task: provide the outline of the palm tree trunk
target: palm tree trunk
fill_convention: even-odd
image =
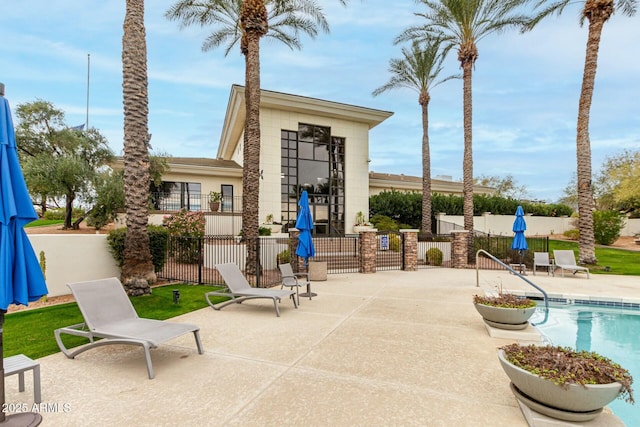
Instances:
[[[473,61],[462,61],[463,75],[463,109],[464,143],[463,168],[463,203],[464,229],[469,232],[468,259],[471,259],[471,255],[473,251],[474,209],[473,202],[473,168],[472,145],[472,73]]]
[[[431,187],[430,153],[428,130],[428,114],[429,94],[425,92],[420,94],[420,103],[422,111],[422,124],[423,128],[422,149],[422,220],[421,227],[422,234],[428,235],[432,235],[432,210]]]
[[[595,254],[595,244],[593,218],[593,211],[594,205],[592,185],[591,154],[589,130],[589,120],[595,80],[598,53],[602,30],[605,20],[594,18],[590,19],[583,79],[579,104],[577,127],[577,171],[579,227],[579,253],[578,257],[579,263],[588,264],[595,264],[597,260]]]
[[[246,34],[247,45],[246,62],[246,87],[245,92],[246,116],[244,136],[243,167],[243,199],[242,222],[243,236],[246,240],[247,250],[247,258],[246,269],[248,274],[256,274],[259,270],[257,252],[257,245],[259,226],[258,212],[259,208],[259,196],[260,140],[260,72],[259,45],[260,35],[255,32],[251,31]]]
[[[124,26],[122,59],[123,65],[124,142],[124,180],[127,230],[125,238],[124,259],[121,275],[122,282],[129,295],[141,295],[150,293],[150,285],[156,281],[149,244],[149,237],[147,232],[149,188],[150,183],[148,145],[148,94],[146,38],[144,23],[144,0],[126,0],[126,11]]]

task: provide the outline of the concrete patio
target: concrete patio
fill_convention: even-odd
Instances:
[[[217,311],[207,308],[170,320],[199,324],[205,355],[198,355],[190,334],[152,351],[156,379],[148,380],[142,349],[131,346],[107,346],[88,351],[71,360],[58,353],[41,358],[43,426],[127,425],[146,426],[288,426],[528,426],[496,357],[496,348],[515,340],[491,338],[471,302],[473,295],[483,291],[476,287],[476,270],[431,269],[414,272],[386,271],[370,274],[329,275],[326,282],[313,282],[312,290],[319,294],[311,301],[303,298],[297,311],[289,300],[280,303],[281,317],[276,317],[271,301],[252,300]],[[585,276],[551,277],[543,273],[527,277],[550,293],[589,295],[640,302],[640,277],[591,275],[591,280]],[[527,290],[531,287],[504,271],[480,271],[481,288]],[[6,378],[6,402],[33,406],[31,374],[26,374],[26,392],[19,394],[16,377]],[[597,425],[613,425],[618,418],[604,413]]]

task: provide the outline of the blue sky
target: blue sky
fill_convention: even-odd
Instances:
[[[530,197],[552,202],[561,197],[575,170],[575,128],[588,28],[579,26],[577,4],[560,18],[553,17],[526,35],[510,32],[482,39],[473,77],[473,135],[474,175],[514,176],[518,184],[526,186]],[[388,60],[400,57],[400,48],[391,42],[405,28],[420,21],[412,14],[420,9],[412,0],[353,0],[347,9],[330,0],[322,2],[332,33],[303,39],[303,49],[297,52],[272,41],[261,42],[261,85],[265,89],[302,95],[395,112],[393,116],[370,132],[371,171],[420,176],[421,172],[421,117],[416,93],[404,88],[373,97],[370,92],[389,81]],[[85,123],[87,91],[87,54],[91,54],[89,125],[97,128],[105,135],[116,154],[122,154],[123,124],[121,46],[124,1],[82,0],[26,0],[5,2],[0,7],[0,81],[6,83],[6,96],[13,106],[38,99],[48,100],[65,112],[69,126]],[[200,47],[209,30],[195,27],[180,30],[177,23],[165,20],[164,13],[175,0],[147,0],[145,20],[147,33],[151,143],[154,151],[188,157],[215,157],[231,85],[244,83],[244,61],[237,48],[224,57],[224,48],[203,53]],[[605,26],[600,51],[590,126],[594,173],[607,156],[640,147],[640,60],[640,14],[630,18],[617,13]],[[462,81],[450,81],[433,89],[429,110],[432,176],[447,175],[462,180]],[[460,73],[455,53],[446,60],[445,75]]]

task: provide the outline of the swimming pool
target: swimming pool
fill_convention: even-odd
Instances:
[[[619,418],[623,420],[628,427],[640,425],[640,366],[640,310],[617,307],[613,304],[609,306],[604,305],[572,304],[551,302],[547,322],[535,326],[555,345],[567,346],[581,350],[593,351],[601,354],[620,364],[630,372],[634,379],[634,389],[638,394],[635,398],[639,401],[634,406],[618,399],[612,402],[609,406]],[[544,315],[542,305],[531,320],[533,324],[543,321]]]

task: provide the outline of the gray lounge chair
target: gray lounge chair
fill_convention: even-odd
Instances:
[[[279,318],[280,314],[278,304],[282,297],[291,297],[296,309],[298,306],[294,294],[296,293],[291,290],[283,290],[260,288],[252,288],[236,264],[232,263],[214,265],[223,278],[229,291],[214,291],[205,293],[205,298],[208,304],[217,311],[230,304],[237,303],[239,304],[246,300],[250,299],[265,298],[273,300],[276,314]],[[231,299],[221,304],[214,304],[210,299],[211,296],[221,296],[230,297]]]
[[[587,278],[589,278],[589,270],[588,268],[576,265],[575,256],[573,250],[554,250],[554,260],[555,266],[561,269],[562,277],[564,277],[564,270],[572,271],[574,275],[579,271],[583,271],[587,273]]]
[[[316,295],[312,293],[310,288],[311,286],[309,279],[309,274],[301,272],[295,274],[290,263],[279,264],[279,267],[282,278],[281,284],[281,288],[287,287],[291,289],[295,288],[298,301],[299,305],[299,296],[300,298],[299,289],[300,287],[305,286],[307,291],[303,296],[308,296],[310,300]]]
[[[161,344],[190,332],[194,334],[199,355],[204,354],[199,335],[199,327],[191,324],[163,321],[138,317],[134,307],[127,296],[118,278],[109,278],[68,284],[83,316],[86,322],[54,330],[55,338],[60,349],[66,357],[73,358],[83,352],[96,347],[111,344],[125,344],[138,345],[144,348],[149,379],[154,379],[154,374],[149,349],[157,347]],[[62,333],[83,337],[89,339],[90,343],[72,350],[65,348],[61,338]],[[97,337],[101,340],[94,341]]]
[[[542,267],[547,269],[547,274],[551,273],[553,276],[555,268],[554,261],[549,259],[549,254],[546,252],[534,252],[533,271],[534,276],[538,267]]]

